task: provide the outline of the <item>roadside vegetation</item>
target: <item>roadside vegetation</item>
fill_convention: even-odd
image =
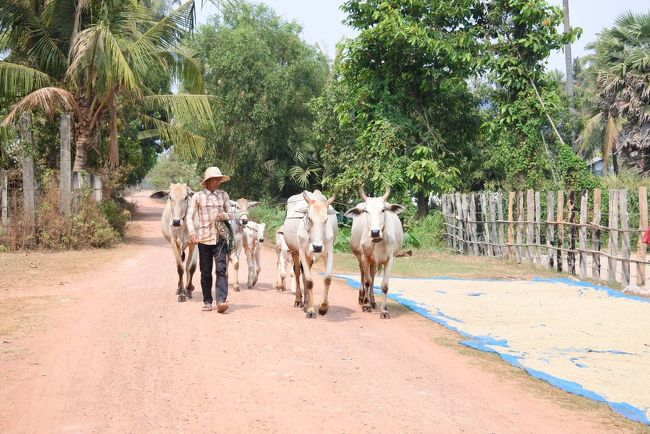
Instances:
[[[337,195],[337,203],[356,204],[358,185],[374,196],[392,187],[391,202],[404,204],[405,250],[430,252],[444,248],[442,217],[433,198],[450,191],[513,190],[528,188],[543,190],[626,187],[631,189],[646,182],[650,168],[649,61],[647,46],[650,13],[622,13],[611,29],[602,29],[587,56],[573,60],[574,97],[565,88],[567,72],[546,71],[548,54],[581,37],[581,30],[560,31],[564,12],[544,0],[454,0],[449,2],[348,0],[342,4],[347,24],[357,30],[359,36],[340,42],[335,59],[329,59],[320,48],[303,41],[301,24],[285,19],[263,3],[214,0],[218,11],[204,26],[195,26],[193,0],[172,5],[158,0],[23,1],[11,0],[0,3],[0,168],[9,171],[15,189],[9,193],[13,216],[20,215],[20,166],[26,151],[33,157],[40,198],[36,231],[23,230],[15,217],[0,238],[0,249],[70,249],[112,245],[121,239],[129,213],[122,195],[145,180],[156,189],[165,189],[172,182],[185,182],[195,189],[206,166],[217,165],[232,178],[226,187],[232,198],[243,197],[262,202],[253,215],[267,223],[269,240],[281,222],[285,198],[309,188]],[[86,200],[73,216],[57,216],[56,188],[61,122],[68,115],[71,121],[74,167],[103,177],[105,202],[98,205]],[[348,251],[349,222],[342,218],[336,251]],[[594,158],[603,158],[605,177],[592,176],[588,167]],[[21,137],[17,123],[29,115],[30,140]]]

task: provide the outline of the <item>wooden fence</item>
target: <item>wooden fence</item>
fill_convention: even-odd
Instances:
[[[634,284],[642,288],[646,283],[646,245],[640,240],[648,225],[648,202],[647,189],[641,186],[638,191],[610,190],[539,192],[531,190],[507,193],[507,197],[502,192],[458,193],[443,195],[442,206],[449,248],[461,253],[506,258],[520,262],[524,261],[570,273],[584,279],[603,280],[620,283],[624,286]]]

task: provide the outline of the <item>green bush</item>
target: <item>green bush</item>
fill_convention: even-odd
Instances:
[[[99,206],[111,227],[122,237],[124,237],[126,230],[126,226],[130,218],[131,214],[129,210],[124,208],[115,200],[111,199],[108,199],[101,202]]]
[[[441,211],[437,210],[432,212],[426,217],[422,219],[413,221],[405,233],[404,247],[426,250],[440,250],[446,244],[445,234],[444,219]]]
[[[250,217],[253,221],[266,224],[265,235],[266,239],[275,244],[275,232],[283,223],[286,215],[285,204],[272,202],[267,200],[262,200],[258,205],[251,209]]]

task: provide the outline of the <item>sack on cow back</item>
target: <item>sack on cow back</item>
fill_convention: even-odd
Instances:
[[[642,238],[642,242],[646,244],[650,245],[650,225],[646,230]]]

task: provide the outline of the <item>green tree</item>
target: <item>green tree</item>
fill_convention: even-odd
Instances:
[[[266,5],[243,2],[235,2],[221,10],[221,14],[213,18],[210,25],[202,26],[189,43],[199,53],[205,69],[205,80],[208,93],[217,99],[213,114],[215,129],[208,136],[207,151],[199,164],[200,168],[214,164],[233,177],[228,186],[231,194],[252,197],[263,195],[290,194],[320,183],[322,172],[318,149],[310,139],[314,119],[309,107],[310,101],[321,94],[329,73],[327,59],[321,51],[303,41],[300,36],[301,28],[297,23],[284,21]]]
[[[140,122],[139,138],[157,137],[164,142],[174,144],[178,153],[199,155],[203,150],[204,139],[185,127],[189,120],[209,119],[211,114],[207,98],[203,95],[201,75],[192,51],[179,43],[193,26],[194,0],[187,1],[162,18],[156,17],[151,3],[134,0],[60,0],[47,2],[35,0],[8,0],[0,3],[0,40],[10,54],[0,65],[0,97],[18,99],[3,122],[5,126],[15,120],[20,112],[40,109],[52,117],[58,109],[74,113],[76,140],[74,171],[86,168],[88,150],[100,150],[102,133],[107,137],[110,166],[119,164],[118,130],[123,118],[137,115]],[[169,89],[170,80],[182,80],[185,89],[194,94],[160,94]]]
[[[479,49],[474,43],[473,16],[472,11],[477,2],[470,0],[458,0],[447,2],[411,1],[368,1],[350,0],[341,7],[348,14],[347,23],[360,31],[359,36],[345,45],[340,63],[340,72],[348,97],[337,104],[335,110],[343,129],[353,132],[354,140],[340,143],[327,150],[331,168],[325,182],[336,192],[353,192],[358,184],[364,183],[369,191],[383,191],[386,185],[392,185],[397,194],[414,194],[417,198],[419,215],[424,216],[428,211],[428,195],[431,190],[441,192],[460,185],[459,164],[472,150],[478,131],[477,101],[468,90],[467,80],[479,67],[472,59]]]
[[[560,8],[548,5],[545,0],[506,0],[489,2],[485,9],[483,33],[481,62],[493,87],[490,97],[490,114],[483,126],[487,141],[491,148],[488,152],[488,165],[502,176],[502,185],[508,188],[518,189],[540,185],[545,179],[553,179],[554,186],[574,186],[591,182],[585,165],[581,164],[570,148],[572,124],[568,120],[568,100],[562,98],[557,81],[544,72],[545,62],[552,50],[557,50],[577,37],[582,31],[578,28],[561,34],[557,29],[562,22],[563,14]],[[564,126],[553,121],[564,117]]]
[[[607,169],[610,156],[614,156],[614,169],[618,170],[619,163],[642,175],[650,171],[650,12],[643,14],[626,13],[617,18],[613,28],[603,30],[596,41],[587,46],[595,52],[587,57],[587,73],[595,84],[599,103],[593,105],[591,115],[581,135],[581,139],[584,149],[601,149]]]

